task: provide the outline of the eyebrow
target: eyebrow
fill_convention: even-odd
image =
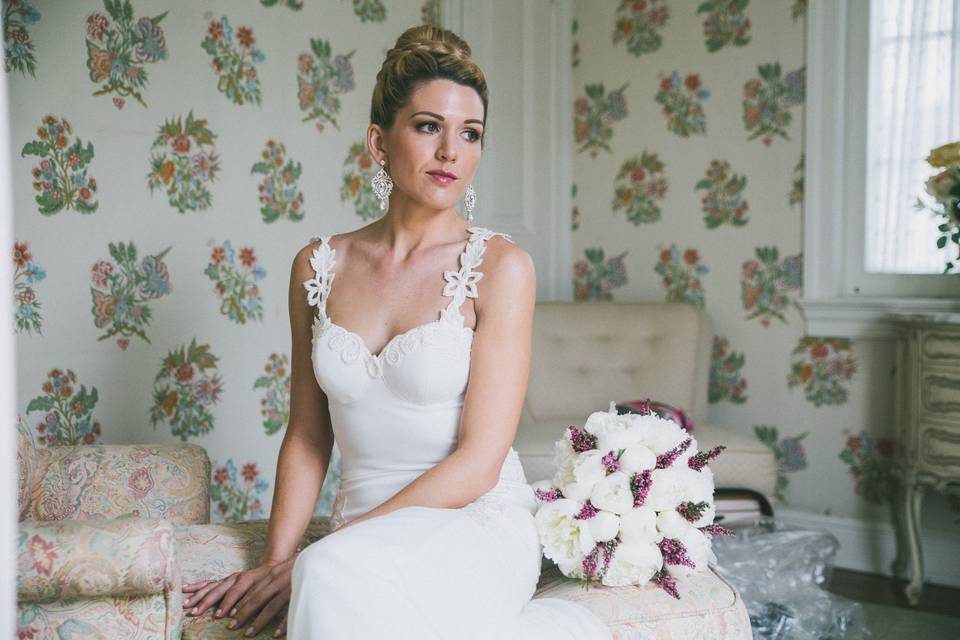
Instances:
[[[411,115],[411,119],[416,116],[422,114],[431,116],[441,121],[446,119],[442,116],[433,112],[425,111],[419,111]],[[484,123],[480,120],[476,119],[470,119],[463,121],[466,123],[475,123],[480,124],[482,127]]]

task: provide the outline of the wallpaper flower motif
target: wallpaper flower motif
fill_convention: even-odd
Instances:
[[[219,156],[215,153],[214,142],[216,135],[208,128],[206,119],[195,119],[191,109],[185,123],[179,115],[175,120],[166,120],[161,127],[151,147],[154,151],[150,159],[151,172],[147,174],[149,191],[165,188],[170,206],[177,208],[181,214],[189,210],[204,210],[211,206],[211,194],[208,187],[214,180],[220,168]]]
[[[369,186],[374,174],[373,167],[373,159],[367,150],[365,142],[361,140],[351,145],[343,164],[343,172],[340,190],[340,202],[352,201],[355,213],[364,221],[374,219],[380,216],[379,202]]]
[[[837,457],[849,467],[848,472],[854,480],[855,493],[871,503],[880,504],[893,499],[896,486],[896,480],[892,473],[895,444],[892,438],[884,437],[874,438],[868,431],[862,430],[855,435],[845,432],[847,437],[845,445]]]
[[[303,8],[303,4],[302,0],[260,0],[263,7],[284,6],[294,11],[298,11]]]
[[[750,0],[706,0],[700,4],[697,10],[698,15],[706,12],[707,16],[703,23],[704,27],[705,44],[708,52],[715,52],[725,46],[735,46],[742,47],[749,44],[751,37],[748,33],[751,25],[749,18],[744,13]]]
[[[341,104],[338,95],[343,94],[355,88],[354,72],[350,59],[356,51],[343,55],[332,56],[330,41],[310,38],[311,53],[301,53],[298,59],[298,75],[297,79],[299,108],[307,114],[302,121],[318,120],[316,127],[322,134],[325,121],[339,129],[336,118],[340,111]]]
[[[689,74],[681,80],[680,74],[674,70],[669,77],[661,75],[659,90],[655,95],[655,101],[662,106],[662,113],[667,117],[667,129],[672,132],[682,137],[688,137],[693,134],[706,134],[706,121],[702,102],[710,96],[710,91],[703,86],[699,74]]]
[[[703,309],[705,302],[705,294],[700,278],[710,271],[708,267],[701,263],[701,256],[695,248],[687,248],[682,255],[676,243],[672,243],[669,248],[660,250],[659,260],[654,268],[655,272],[661,276],[663,285],[667,290],[666,301],[686,302]]]
[[[624,119],[627,115],[627,106],[624,94],[627,84],[625,84],[618,89],[605,93],[604,83],[596,83],[585,86],[586,97],[578,97],[574,104],[575,143],[579,145],[578,152],[589,150],[591,157],[596,157],[599,148],[611,152],[608,142],[613,138],[612,124]]]
[[[286,354],[271,353],[264,368],[265,374],[256,379],[253,389],[265,389],[266,391],[260,402],[261,406],[261,415],[265,418],[263,425],[267,435],[272,435],[278,432],[286,426],[289,420],[290,404],[290,387],[289,360]]]
[[[791,358],[791,370],[787,377],[788,387],[803,386],[805,398],[818,407],[826,405],[842,405],[847,401],[848,393],[847,386],[857,368],[853,357],[851,340],[844,338],[838,338],[805,336],[800,338]]]
[[[571,231],[576,231],[580,226],[580,214],[579,207],[575,204],[574,204],[571,211]],[[578,188],[575,182],[571,186],[571,201],[575,200],[577,195]]]
[[[706,177],[697,182],[695,189],[707,191],[701,200],[704,217],[704,223],[707,229],[714,229],[726,223],[733,226],[744,226],[749,220],[746,216],[749,206],[747,200],[743,196],[743,191],[747,183],[747,176],[739,176],[730,172],[730,164],[726,161],[712,160],[706,172]]]
[[[40,312],[41,305],[32,285],[45,279],[47,274],[40,266],[33,261],[33,257],[26,243],[15,242],[13,251],[14,273],[13,285],[14,301],[15,329],[17,333],[32,332],[42,333],[41,328],[42,318]]]
[[[762,327],[768,327],[772,318],[776,318],[787,324],[785,312],[789,306],[801,309],[792,294],[799,291],[801,286],[802,272],[801,255],[789,256],[780,261],[778,247],[756,247],[757,260],[749,260],[743,263],[741,286],[743,308],[748,311],[747,320],[760,318]]]
[[[262,174],[264,177],[258,187],[263,222],[270,223],[280,218],[286,218],[292,221],[301,221],[306,213],[303,208],[304,200],[303,192],[299,190],[297,182],[302,174],[302,164],[286,158],[286,146],[271,139],[267,141],[265,148],[261,153],[261,160],[253,164],[250,174]]]
[[[775,135],[787,140],[791,140],[786,130],[792,120],[792,115],[787,109],[803,104],[805,97],[805,67],[786,73],[782,79],[780,62],[758,65],[759,78],[750,79],[744,84],[743,118],[746,131],[752,131],[747,140],[762,138],[763,144],[769,146],[773,141]]]
[[[353,10],[354,14],[358,16],[363,23],[368,22],[384,22],[386,18],[386,8],[381,0],[352,0]]]
[[[747,400],[746,390],[747,383],[742,374],[742,369],[745,363],[745,355],[741,352],[736,352],[731,349],[727,338],[719,336],[714,336],[712,349],[708,391],[708,402],[715,403],[726,400],[736,404],[744,404]]]
[[[807,468],[807,456],[802,441],[809,433],[805,432],[797,436],[780,438],[777,426],[761,425],[754,425],[754,433],[759,440],[773,451],[777,469],[777,476],[774,497],[786,504],[785,492],[789,484],[789,479],[788,475]]]
[[[5,0],[2,4],[2,21],[4,57],[4,68],[7,73],[18,71],[24,75],[28,73],[35,78],[36,62],[34,51],[35,46],[26,27],[40,20],[41,16],[29,0]]]
[[[624,261],[627,251],[615,256],[605,259],[603,248],[586,248],[585,252],[586,260],[578,260],[574,266],[574,287],[576,300],[612,300],[611,290],[626,284],[628,280]]]
[[[663,174],[665,164],[658,159],[658,154],[643,151],[641,156],[634,156],[623,163],[615,178],[615,190],[612,206],[613,211],[624,210],[627,220],[638,226],[642,223],[651,223],[660,219],[661,212],[657,202],[663,200],[667,190],[667,182]]]
[[[72,209],[82,213],[91,213],[97,210],[99,203],[93,199],[97,188],[96,179],[87,176],[87,169],[94,156],[94,147],[89,140],[85,147],[77,137],[71,145],[69,138],[73,131],[69,121],[46,114],[36,132],[37,139],[26,143],[21,150],[21,158],[30,155],[41,158],[39,164],[32,170],[34,190],[40,193],[34,197],[41,214],[50,215],[65,209]]]
[[[424,1],[421,7],[421,22],[424,24],[431,24],[435,26],[442,26],[442,17],[441,0],[424,0]]]
[[[245,324],[249,319],[263,320],[263,306],[258,283],[266,277],[266,270],[258,263],[253,247],[241,247],[239,257],[240,265],[237,264],[236,254],[229,239],[222,244],[212,249],[210,261],[203,272],[216,283],[214,288],[221,300],[220,313],[239,324]]]
[[[133,96],[143,107],[147,106],[140,91],[146,87],[148,76],[145,66],[166,59],[167,51],[164,33],[159,25],[168,12],[152,17],[142,17],[134,24],[133,8],[129,0],[103,0],[108,17],[98,12],[87,17],[87,65],[90,79],[95,83],[104,83],[93,95],[115,93],[122,98],[114,102],[118,108],[122,108],[126,96]]]
[[[77,376],[72,369],[61,370],[55,368],[48,372],[47,379],[42,385],[43,395],[33,398],[28,404],[26,412],[41,411],[46,412],[37,427],[39,434],[36,444],[52,446],[90,444],[96,443],[101,433],[101,423],[93,417],[92,413],[99,399],[98,390],[94,387],[88,392],[85,385],[81,385],[79,391],[75,391]]]
[[[116,244],[109,242],[108,247],[112,260],[97,260],[91,270],[91,280],[93,284],[90,288],[92,303],[91,309],[95,326],[100,329],[107,327],[107,331],[97,338],[100,342],[119,334],[124,337],[117,340],[118,345],[125,350],[129,344],[129,336],[137,336],[150,343],[144,330],[153,315],[148,303],[168,294],[171,290],[168,268],[163,259],[169,251],[170,247],[155,255],[147,255],[138,264],[137,251],[133,242]]]
[[[805,16],[807,12],[808,0],[794,0],[791,9],[791,15],[793,20],[796,21]]]
[[[172,434],[185,442],[190,436],[205,435],[215,428],[215,417],[210,410],[219,402],[223,387],[216,363],[219,358],[212,354],[208,344],[197,345],[194,337],[188,347],[183,346],[168,352],[154,381],[153,394],[154,403],[149,410],[150,421],[155,430],[158,423],[169,422]]]
[[[202,48],[213,58],[211,65],[218,78],[217,89],[238,105],[254,102],[260,106],[261,100],[260,80],[255,66],[265,60],[264,54],[255,44],[252,28],[244,26],[239,27],[236,33],[236,43],[233,42],[233,29],[226,15],[209,23],[207,35],[201,43]]]
[[[792,183],[792,187],[788,195],[788,200],[790,207],[798,204],[802,206],[804,195],[804,154],[801,153],[799,161],[793,170]]]
[[[571,65],[574,69],[580,64],[580,49],[579,42],[575,39],[579,29],[579,24],[578,20],[574,19],[571,25],[572,44],[571,47]]]
[[[224,465],[213,465],[210,495],[214,513],[222,522],[231,523],[264,517],[260,496],[268,490],[270,484],[260,476],[260,472],[255,462],[248,462],[243,465],[238,478],[237,469],[233,459],[229,458]]]
[[[642,54],[659,50],[662,45],[662,37],[659,31],[663,29],[669,16],[668,8],[664,0],[622,0],[615,13],[615,24],[612,39],[613,43],[625,42],[627,51],[638,57]]]

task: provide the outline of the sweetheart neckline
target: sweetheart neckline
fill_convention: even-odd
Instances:
[[[433,325],[438,325],[444,321],[444,316],[410,328],[391,337],[377,354],[373,354],[361,336],[355,332],[350,330],[335,322],[327,316],[316,314],[314,317],[314,325],[325,322],[329,325],[335,327],[345,333],[356,338],[357,343],[362,347],[364,353],[367,357],[376,361],[380,361],[391,345],[396,341],[411,334],[416,331],[425,329]],[[471,327],[463,326],[458,328],[469,332],[475,335],[475,330]]]

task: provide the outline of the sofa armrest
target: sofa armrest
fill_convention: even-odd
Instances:
[[[39,521],[114,518],[126,515],[148,518],[165,518],[175,526],[209,522],[210,508],[209,490],[210,476],[210,460],[204,448],[193,444],[173,444],[169,445],[93,445],[52,447],[37,449],[36,469],[30,491],[27,518]]]
[[[26,521],[20,523],[18,538],[18,554],[17,592],[20,603],[49,603],[69,599],[160,594],[168,595],[168,607],[182,608],[180,569],[177,563],[172,525],[164,520],[127,517],[108,520],[44,522]]]

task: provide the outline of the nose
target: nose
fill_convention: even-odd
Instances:
[[[446,162],[455,162],[458,155],[456,144],[456,137],[450,133],[448,133],[441,137],[438,145],[436,157],[440,160]]]

